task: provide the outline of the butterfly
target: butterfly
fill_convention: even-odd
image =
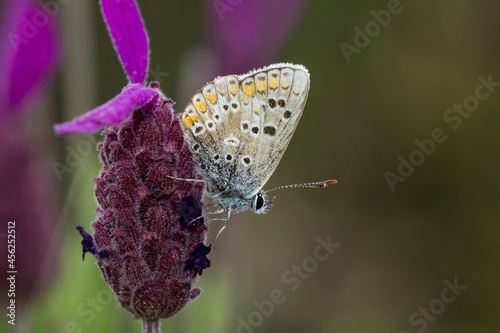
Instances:
[[[310,74],[304,66],[286,63],[276,63],[243,75],[231,75],[218,77],[205,85],[194,95],[180,116],[184,137],[202,175],[207,184],[207,192],[212,197],[220,212],[226,212],[226,226],[231,213],[249,210],[257,214],[266,214],[273,204],[266,194],[270,191],[285,188],[307,187],[312,188],[325,188],[337,182],[335,180],[282,186],[268,191],[262,189],[277,167],[290,141],[304,110],[310,87]]]

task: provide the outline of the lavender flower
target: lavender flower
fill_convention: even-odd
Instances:
[[[36,32],[27,37],[22,28],[32,23],[35,15],[40,9],[34,1],[26,0],[6,0],[1,10],[2,16],[0,20],[0,74],[0,143],[0,169],[2,173],[0,180],[0,218],[2,227],[0,231],[0,268],[4,273],[11,269],[17,271],[15,297],[17,312],[21,314],[26,303],[46,286],[50,276],[54,273],[57,256],[52,245],[56,218],[56,205],[55,190],[45,166],[44,151],[41,138],[26,132],[23,123],[33,107],[48,80],[54,73],[60,58],[60,48],[53,20],[49,19],[45,25],[37,27]],[[8,221],[15,221],[16,248],[14,269],[7,266],[7,229]],[[9,281],[2,277],[0,285],[2,291],[9,290]],[[7,297],[7,292],[2,292],[1,299]]]
[[[203,187],[200,183],[171,180],[170,175],[183,178],[192,178],[197,176],[194,171],[194,164],[183,141],[182,132],[172,113],[171,102],[159,96],[141,108],[134,111],[131,117],[118,126],[108,127],[104,132],[104,140],[99,146],[103,167],[99,177],[94,180],[96,185],[95,192],[99,206],[96,219],[92,225],[98,251],[106,251],[109,255],[107,259],[96,256],[103,275],[123,307],[136,316],[151,322],[171,316],[181,309],[192,297],[194,280],[201,271],[196,265],[191,269],[185,270],[190,259],[198,246],[203,245],[207,229],[206,225],[190,228],[181,229],[179,204],[185,196],[201,198]],[[158,188],[165,189],[166,195],[157,195]]]
[[[184,307],[186,303],[199,295],[200,289],[193,286],[195,280],[210,263],[206,256],[211,249],[204,245],[207,229],[201,217],[201,199],[204,183],[181,180],[172,178],[200,179],[188,148],[185,144],[179,122],[172,109],[173,102],[161,93],[158,82],[145,86],[149,53],[148,38],[136,2],[132,0],[101,0],[103,14],[119,57],[130,82],[121,93],[107,103],[69,122],[56,126],[57,134],[96,131],[104,127],[104,141],[97,145],[103,166],[98,178],[94,179],[96,199],[99,205],[96,219],[92,224],[94,239],[81,228],[77,228],[83,238],[83,251],[94,255],[106,281],[116,295],[121,305],[135,316],[143,319],[143,331],[159,332],[159,319],[170,317]]]

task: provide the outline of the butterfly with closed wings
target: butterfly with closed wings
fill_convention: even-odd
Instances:
[[[325,188],[337,182],[333,180],[302,184],[288,185],[265,191],[263,187],[276,169],[290,141],[303,112],[309,92],[310,82],[309,73],[304,66],[285,63],[278,63],[241,75],[231,75],[219,77],[203,86],[191,99],[188,105],[180,116],[185,139],[202,175],[207,184],[207,192],[212,197],[220,212],[226,212],[224,219],[227,225],[231,213],[250,210],[258,214],[264,214],[270,209],[272,201],[268,199],[267,192],[278,189],[306,187],[311,188]]]

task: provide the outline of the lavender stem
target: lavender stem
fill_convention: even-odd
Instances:
[[[143,320],[142,325],[142,333],[161,333],[161,325],[160,320],[159,318],[154,321],[151,321]]]

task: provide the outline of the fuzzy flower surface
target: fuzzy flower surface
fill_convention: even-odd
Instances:
[[[113,99],[101,106],[64,124],[56,125],[55,130],[59,134],[97,131],[104,128],[102,142],[98,145],[102,166],[99,176],[94,179],[96,197],[98,204],[96,220],[92,223],[93,237],[81,227],[77,228],[82,237],[83,256],[86,251],[94,255],[106,281],[115,294],[122,307],[146,323],[172,316],[200,294],[200,289],[194,286],[195,279],[211,264],[206,256],[211,248],[204,245],[207,228],[201,216],[201,199],[204,187],[203,183],[171,178],[200,179],[182,133],[178,118],[173,113],[173,102],[162,94],[157,83],[145,85],[149,55],[148,37],[136,2],[132,0],[101,0],[101,7],[111,38],[130,83]]]

